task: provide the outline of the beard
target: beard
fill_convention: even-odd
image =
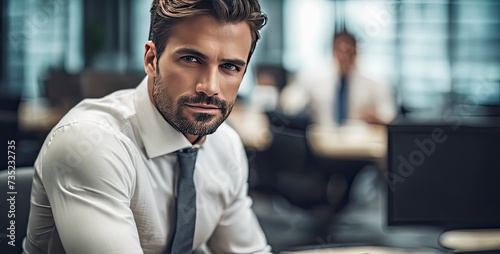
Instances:
[[[163,81],[161,76],[159,74],[154,79],[154,83],[152,95],[154,105],[166,121],[177,130],[184,134],[203,136],[214,133],[217,129],[226,119],[232,110],[235,102],[231,103],[213,96],[208,96],[205,94],[199,94],[195,96],[182,96],[175,100],[169,93],[167,87]],[[220,114],[194,113],[185,113],[186,103],[202,103],[217,106],[220,110]],[[187,114],[191,114],[192,120]]]

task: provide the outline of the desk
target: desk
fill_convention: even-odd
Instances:
[[[446,232],[442,235],[440,241],[442,245],[453,250],[460,251],[491,251],[500,249],[500,229],[483,229],[481,230],[458,230]],[[280,254],[326,254],[330,253],[341,254],[363,254],[367,253],[372,254],[401,254],[410,253],[414,254],[441,253],[441,252],[427,249],[411,248],[396,248],[390,247],[370,246],[340,247],[328,248],[319,246],[318,249],[295,251],[290,251],[280,252]]]
[[[312,125],[306,130],[306,138],[313,154],[320,157],[335,159],[364,160],[368,160],[373,161],[380,165],[385,163],[387,147],[387,135],[385,126],[352,122],[341,128],[332,126]],[[267,149],[272,141],[272,135],[269,125],[269,121],[264,113],[256,111],[252,111],[235,105],[233,111],[227,120],[233,128],[238,132],[245,146],[254,150],[263,151]]]
[[[384,165],[387,151],[387,135],[385,126],[360,123],[355,123],[341,127],[318,125],[313,125],[308,128],[307,133],[307,139],[313,153],[320,157],[336,159],[365,160],[372,161],[380,165]]]
[[[500,229],[478,229],[476,230],[459,230],[449,231],[442,234],[440,238],[440,241],[442,245],[448,248],[461,251],[475,251],[496,250],[500,250]]]
[[[369,246],[358,246],[356,247],[341,247],[327,248],[323,248],[308,250],[284,252],[280,252],[280,254],[428,254],[443,253],[441,252],[424,249],[416,249],[394,248],[389,247]]]
[[[384,126],[361,124],[338,128],[338,127],[315,125],[310,126],[307,131],[307,137],[310,145],[313,152],[319,156],[335,158],[364,159],[371,159],[376,160],[386,157],[387,139],[386,131]]]

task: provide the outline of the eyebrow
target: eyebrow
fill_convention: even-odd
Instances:
[[[200,52],[197,50],[190,48],[182,48],[177,50],[173,53],[181,55],[184,54],[192,55],[200,58],[201,59],[206,60],[208,57],[204,54]],[[246,65],[246,63],[244,60],[240,59],[227,59],[225,58],[220,60],[223,62],[233,64],[242,67]]]

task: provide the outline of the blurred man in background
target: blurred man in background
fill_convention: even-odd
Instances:
[[[293,82],[285,87],[280,96],[280,108],[285,114],[293,115],[305,112],[311,113],[312,122],[322,124],[331,124],[342,127],[348,120],[361,120],[368,123],[381,124],[387,123],[395,117],[396,111],[393,96],[389,87],[377,83],[361,75],[356,68],[357,56],[356,39],[352,34],[345,32],[334,34],[333,43],[333,61],[319,62],[310,69],[299,72]]]

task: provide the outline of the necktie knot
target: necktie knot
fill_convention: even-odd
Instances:
[[[188,154],[197,153],[197,152],[199,148],[195,147],[191,148],[189,148],[181,149],[176,152],[179,154]]]
[[[198,150],[198,148],[189,148],[185,149],[177,150],[177,154],[180,168],[180,177],[185,178],[192,178],[194,173],[195,164]]]

